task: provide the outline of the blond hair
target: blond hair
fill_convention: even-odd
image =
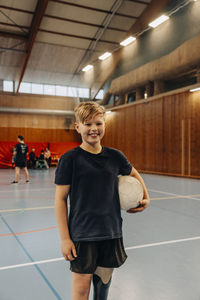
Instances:
[[[75,109],[75,118],[77,122],[79,122],[83,123],[87,120],[98,114],[101,114],[104,118],[105,112],[105,108],[97,103],[92,101],[88,101],[90,102],[83,102],[78,105]]]

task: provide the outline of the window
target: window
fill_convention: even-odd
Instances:
[[[49,84],[40,84],[25,82],[21,82],[19,92],[22,93],[48,95],[65,96],[72,97],[89,98],[89,89],[87,88],[83,88],[71,87]],[[13,92],[14,88],[13,81],[9,81],[3,80],[3,91]],[[96,98],[99,99],[104,99],[101,95],[103,91],[102,89],[98,94],[99,96],[103,98]]]
[[[47,95],[55,95],[56,93],[56,89],[55,85],[44,85],[44,94]]]
[[[60,86],[56,85],[56,95],[59,96],[66,96],[67,94],[67,87],[65,86]]]
[[[89,89],[87,88],[79,88],[78,91],[78,96],[82,98],[89,98]]]
[[[104,95],[104,92],[102,88],[101,91],[100,89],[98,93],[95,98],[96,99],[103,99]]]
[[[41,84],[36,84],[32,83],[32,93],[35,94],[43,94],[44,93],[43,90],[43,85]]]
[[[20,86],[19,92],[22,93],[31,93],[31,83],[22,82]]]
[[[11,81],[3,80],[3,91],[13,92],[13,81]]]
[[[73,87],[67,87],[67,96],[72,97],[78,97],[78,92],[77,88]]]

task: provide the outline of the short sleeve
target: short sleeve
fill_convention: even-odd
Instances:
[[[119,175],[129,175],[131,173],[132,167],[132,166],[124,154],[120,151],[118,151],[119,159],[119,164],[120,168],[119,169]]]
[[[73,164],[73,160],[71,156],[67,155],[63,155],[60,159],[55,173],[55,184],[60,185],[70,185],[72,182]]]

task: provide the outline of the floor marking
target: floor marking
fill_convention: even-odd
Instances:
[[[194,196],[200,196],[200,194],[196,194],[194,195],[180,196],[163,197],[155,198],[151,198],[149,199],[154,201],[155,200],[161,200],[176,199],[180,199],[185,198],[199,200],[200,202],[200,199],[198,198],[191,198]]]
[[[64,260],[64,257],[60,257],[60,258],[51,259],[47,260],[37,261],[29,263],[14,265],[2,267],[0,267],[1,272],[3,270],[13,269],[15,268],[26,267],[36,265],[47,263],[55,262],[59,261]]]
[[[167,245],[177,243],[185,242],[187,241],[200,240],[200,236],[195,237],[189,238],[175,240],[160,242],[147,244],[136,246],[128,247],[124,249],[126,250],[130,250],[144,248],[158,246]]]
[[[17,209],[8,209],[0,210],[0,213],[11,212],[15,212],[24,210],[25,211],[38,210],[47,209],[51,209],[55,207],[53,206],[48,206],[42,207],[42,206],[40,207],[25,208]]]
[[[15,233],[13,232],[14,233],[4,234],[0,234],[0,237],[4,237],[8,236],[19,235],[33,233],[45,231],[55,229],[58,227],[56,226],[52,226],[54,227],[50,227],[42,229],[32,230],[24,232]]]
[[[40,192],[48,190],[47,191],[53,190],[54,192],[55,190],[55,188],[50,188],[36,189],[30,189],[26,188],[28,189],[19,189],[15,190],[17,189],[10,190],[6,190],[0,191],[0,193],[5,193],[12,192],[13,193],[14,191],[14,194],[17,190],[17,192],[32,191],[30,192],[35,191],[40,191]]]
[[[165,192],[151,189],[148,189],[148,191],[156,192],[158,193],[170,195],[174,196],[172,195],[176,196],[171,198],[173,199],[174,198],[188,198],[193,200],[197,200],[200,201],[200,198],[195,198],[192,196],[200,196],[200,194],[184,195],[180,195],[172,193]],[[159,198],[152,198],[155,200],[159,200]],[[150,199],[152,200],[151,197]]]
[[[130,247],[126,247],[125,250],[132,250],[136,249],[152,247],[157,246],[167,245],[177,243],[185,242],[189,241],[200,240],[200,236],[195,237],[189,238],[174,240],[161,242],[146,244]],[[0,271],[11,269],[36,265],[40,264],[49,263],[65,260],[64,257],[59,257],[61,258],[57,258],[45,260],[37,261],[29,263],[15,265],[0,267]]]
[[[34,264],[35,269],[36,269],[48,286],[52,292],[58,300],[62,300],[58,293],[51,283],[42,271],[38,266],[39,265]],[[31,262],[35,263],[34,262],[34,260],[23,244],[20,240],[15,234],[14,237],[19,245],[22,249]],[[1,218],[4,223],[7,227],[11,233],[14,233],[12,229],[8,223],[6,221],[2,215],[0,215]]]
[[[160,193],[172,195],[174,195],[175,196],[167,197],[162,197],[154,198],[150,198],[151,201],[159,200],[163,200],[174,199],[186,198],[194,200],[196,200],[200,201],[200,198],[195,198],[192,196],[200,196],[200,194],[184,195],[179,195],[171,193],[164,192],[155,190],[149,189],[149,191]],[[40,207],[24,208],[12,209],[8,209],[0,210],[0,213],[11,212],[21,212],[22,210],[25,211],[38,210],[47,209],[51,209],[55,207],[53,206],[43,206],[45,207]]]
[[[24,210],[22,209],[19,211],[15,212],[4,215],[4,217],[13,216],[20,215],[18,214],[23,214],[24,212]]]

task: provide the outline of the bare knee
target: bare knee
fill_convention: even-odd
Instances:
[[[90,274],[83,274],[73,273],[73,284],[72,299],[75,300],[88,299],[90,290],[91,281],[92,275]]]
[[[15,168],[15,172],[18,176],[20,173],[20,168],[18,167]]]

